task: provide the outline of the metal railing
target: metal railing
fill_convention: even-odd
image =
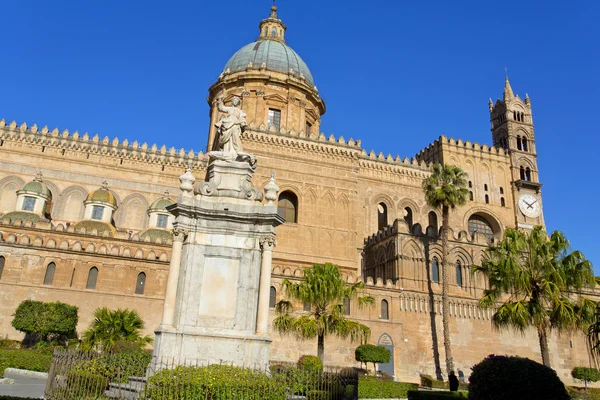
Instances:
[[[171,400],[200,399],[209,400],[358,400],[358,372],[353,368],[300,368],[290,363],[272,363],[268,366],[236,366],[199,360],[188,360],[158,359],[129,352],[106,354],[87,353],[78,351],[55,350],[49,374],[45,394],[47,400],[95,400],[112,398],[118,399]]]

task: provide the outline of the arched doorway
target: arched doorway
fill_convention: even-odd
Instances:
[[[379,363],[379,371],[385,372],[391,376],[394,376],[394,345],[391,336],[385,333],[380,336],[378,342],[378,346],[382,346],[386,348],[390,351],[391,355],[389,363]]]

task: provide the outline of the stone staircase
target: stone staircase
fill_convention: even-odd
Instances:
[[[107,397],[122,400],[140,400],[140,396],[141,392],[145,389],[146,383],[146,377],[141,377],[131,376],[127,383],[110,383],[109,389],[104,392]]]

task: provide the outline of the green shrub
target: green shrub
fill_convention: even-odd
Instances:
[[[236,400],[242,398],[246,400],[284,400],[286,396],[286,387],[275,379],[254,370],[224,365],[212,365],[207,367],[191,367],[181,366],[171,370],[161,370],[148,379],[147,391],[144,398],[154,400],[175,400],[191,398],[218,400]]]
[[[412,390],[408,392],[408,400],[437,400],[460,399],[468,399],[468,393],[464,392],[453,392],[431,391],[422,391]]]
[[[318,390],[311,390],[313,391],[308,391],[306,396],[306,400],[330,400],[332,399],[332,395],[326,391]]]
[[[0,349],[20,349],[21,347],[21,342],[16,340],[12,340],[7,338],[3,339],[0,339]]]
[[[14,368],[40,372],[48,372],[51,364],[52,355],[44,352],[29,350],[10,350],[0,349],[0,376],[2,376],[6,368]]]
[[[303,370],[318,371],[322,370],[323,368],[322,362],[319,357],[311,355],[304,355],[299,358],[297,364],[298,368]]]
[[[389,363],[391,358],[391,354],[390,350],[385,347],[368,344],[364,344],[359,346],[355,350],[355,360],[365,364],[369,363],[373,363],[375,369],[376,367],[376,363]]]
[[[567,387],[569,394],[573,399],[590,400],[600,400],[600,389],[596,388],[586,388],[588,389],[577,387]]]
[[[596,382],[600,380],[600,371],[594,368],[580,367],[575,367],[571,372],[571,376],[575,379],[580,380],[584,382],[586,389],[588,382]]]
[[[420,375],[421,382],[421,386],[438,389],[449,389],[449,386],[447,382],[435,379],[432,376],[424,374]]]
[[[110,381],[108,378],[99,374],[88,371],[76,369],[73,369],[66,374],[66,386],[61,394],[66,398],[71,398],[76,399],[89,397],[93,398],[102,396],[107,388]]]
[[[76,335],[76,327],[78,320],[78,308],[61,302],[44,302],[29,300],[25,300],[19,304],[11,323],[13,327],[31,337],[33,342],[37,341],[48,342],[55,341],[59,344],[64,344],[70,338]]]
[[[133,349],[105,355],[85,361],[79,365],[73,368],[73,370],[80,371],[86,371],[106,378],[111,381],[126,383],[131,376],[144,376],[152,357],[150,353],[140,349],[133,348]]]
[[[524,399],[565,400],[571,399],[564,385],[560,380],[554,370],[526,358],[491,355],[473,367],[470,377],[469,394],[469,400],[491,400]]]
[[[397,382],[379,379],[375,377],[363,377],[359,379],[358,398],[379,398],[377,399],[385,398],[406,398],[409,390],[414,390],[418,389],[418,385],[416,384]]]

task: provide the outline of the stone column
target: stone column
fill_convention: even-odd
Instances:
[[[173,229],[173,244],[168,276],[164,305],[163,310],[162,325],[173,325],[177,288],[181,263],[182,250],[184,241],[187,235],[183,229]]]
[[[268,324],[271,276],[272,264],[272,252],[276,244],[274,237],[260,239],[260,244],[262,252],[261,268],[259,290],[257,324],[256,331],[257,333],[266,335],[268,332]]]

